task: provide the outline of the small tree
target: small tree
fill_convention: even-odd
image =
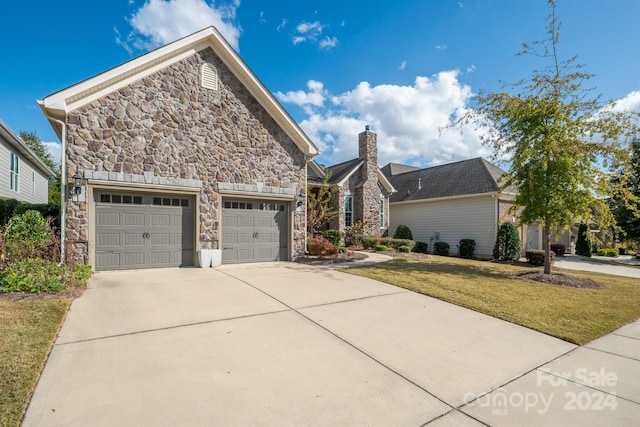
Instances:
[[[412,232],[408,226],[400,224],[397,228],[393,237],[397,239],[404,239],[413,240]]]
[[[12,260],[35,257],[39,257],[44,250],[52,243],[53,236],[48,221],[37,211],[33,210],[29,210],[22,214],[16,215],[10,219],[6,227],[5,234],[7,251]]]
[[[337,189],[333,188],[329,185],[329,181],[331,173],[327,171],[320,186],[307,185],[307,231],[313,235],[317,234],[324,225],[329,223],[340,214],[337,210],[330,206],[331,200]]]
[[[48,188],[49,199],[47,200],[52,204],[61,204],[61,197],[60,193],[62,180],[60,164],[56,163],[51,153],[47,149],[42,141],[35,132],[20,131],[20,137],[25,143],[55,174],[53,177],[49,177]]]
[[[592,243],[590,237],[588,228],[586,224],[581,223],[579,227],[578,236],[576,242],[575,250],[576,254],[587,257],[591,257],[592,253]]]
[[[517,260],[521,257],[522,243],[518,231],[514,224],[510,222],[504,222],[499,228],[493,251],[493,255],[495,259],[508,261],[513,260]]]

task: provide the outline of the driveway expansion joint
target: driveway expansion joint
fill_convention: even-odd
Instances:
[[[622,333],[612,332],[611,335],[615,335],[621,337],[631,339],[640,341],[640,338],[627,335],[621,334]]]
[[[597,348],[589,347],[588,344],[583,347],[591,350],[596,351],[616,356],[631,360],[637,361],[640,362],[640,359],[624,355],[621,355],[621,354],[608,351]]]
[[[373,295],[362,297],[350,299],[336,301],[306,306],[296,308],[300,310],[319,307],[334,305],[345,303],[358,301],[388,296],[407,293],[412,291],[406,290],[400,290],[402,291],[393,292],[382,294]]]

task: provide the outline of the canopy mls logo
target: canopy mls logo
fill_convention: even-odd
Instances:
[[[487,394],[478,396],[473,393],[464,394],[463,400],[465,404],[470,403],[481,408],[491,408],[491,415],[509,415],[509,411],[544,414],[548,412],[552,405],[559,407],[566,411],[594,411],[617,410],[617,393],[598,391],[603,387],[612,388],[617,385],[618,377],[616,373],[608,371],[604,368],[594,371],[584,368],[578,368],[571,372],[554,372],[547,368],[543,368],[536,371],[536,387],[559,389],[566,388],[571,389],[548,392],[544,391],[509,392],[504,388],[499,388]]]

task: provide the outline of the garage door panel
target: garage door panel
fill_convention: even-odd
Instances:
[[[151,195],[136,195],[137,203],[120,203],[125,197],[114,197],[109,194],[96,192],[96,205],[96,269],[103,270],[162,267],[193,265],[194,236],[193,199],[172,197],[158,197]],[[134,200],[131,196],[126,200]],[[165,198],[170,203],[166,205]]]
[[[97,244],[97,245],[102,246],[120,246],[120,234],[118,233],[103,233],[98,235]]]
[[[121,219],[120,213],[116,212],[99,212],[97,216],[97,226],[120,226],[120,217]]]
[[[259,201],[223,200],[222,235],[223,263],[238,263],[264,261],[288,260],[288,217],[285,205],[281,202]]]
[[[134,226],[143,227],[145,224],[145,215],[142,213],[124,213],[123,216],[123,220],[122,222],[124,226]]]

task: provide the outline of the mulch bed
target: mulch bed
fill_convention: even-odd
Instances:
[[[352,262],[358,260],[363,260],[367,258],[367,254],[352,252],[346,252],[333,255],[314,257],[310,256],[297,258],[296,262],[309,265],[325,265],[342,264]]]
[[[539,270],[529,270],[525,271],[521,271],[511,273],[515,276],[536,281],[558,285],[589,289],[605,289],[605,286],[589,278],[581,278],[558,273],[545,274]]]

